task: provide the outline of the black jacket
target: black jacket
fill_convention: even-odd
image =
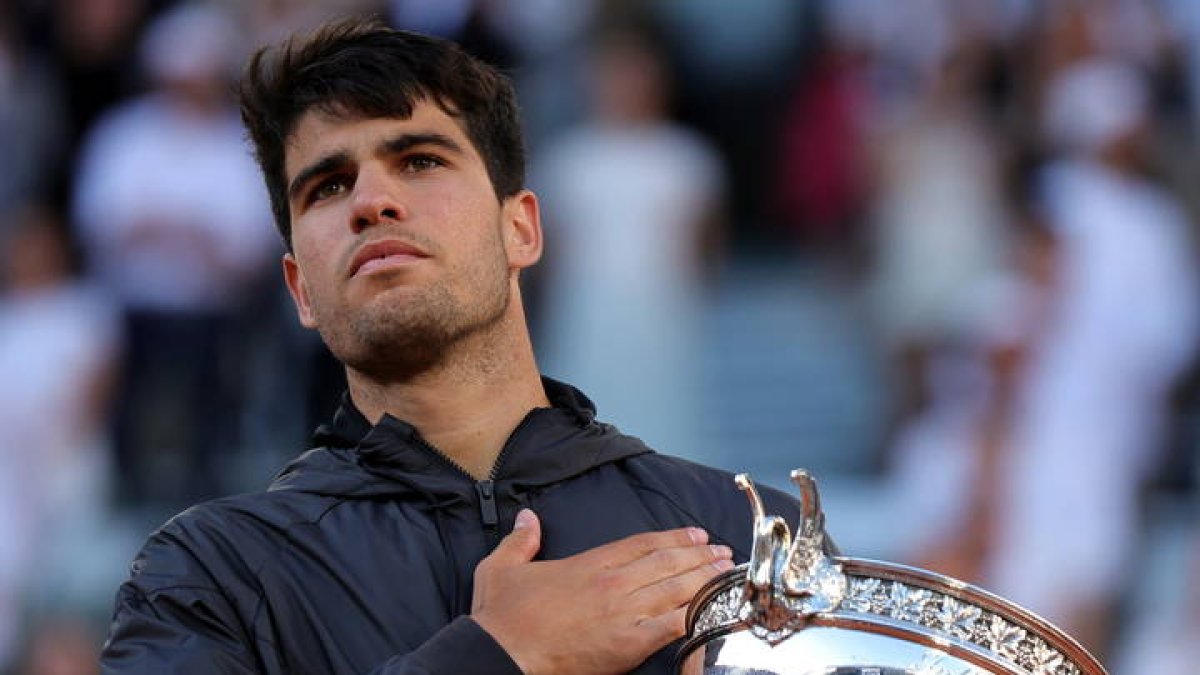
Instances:
[[[105,674],[320,673],[490,673],[519,675],[519,669],[493,639],[469,618],[474,568],[512,527],[517,510],[527,505],[541,517],[543,535],[539,559],[559,559],[635,533],[694,525],[705,527],[713,541],[732,546],[737,563],[747,560],[751,536],[751,510],[729,474],[655,453],[638,440],[594,420],[592,404],[573,388],[545,380],[553,408],[533,410],[506,441],[490,480],[476,481],[427,444],[411,425],[386,415],[374,428],[347,402],[316,436],[318,446],[291,463],[265,492],[225,498],[185,510],[152,535],[131,566],[131,577],[118,591],[111,632],[101,659]],[[797,523],[796,502],[779,492],[762,490],[769,511]],[[653,655],[636,673],[667,673],[673,646]]]

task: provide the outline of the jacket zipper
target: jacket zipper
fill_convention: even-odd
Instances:
[[[477,480],[463,467],[431,444],[418,433],[414,436],[423,448],[473,483],[479,501],[480,517],[489,545],[489,550],[498,545],[501,539],[499,528],[499,509],[495,495],[495,485],[499,471],[511,449],[512,441],[519,431],[529,423],[531,415],[527,415],[512,432],[497,456],[487,478],[482,480]]]
[[[498,507],[495,497],[495,481],[502,463],[509,451],[507,442],[499,453],[487,478],[476,482],[475,487],[479,500],[481,521],[488,538],[489,548],[493,548],[498,545],[501,539],[499,528],[499,518]]]
[[[495,547],[500,542],[499,529],[499,516],[498,507],[495,497],[495,480],[500,466],[509,449],[507,445],[500,451],[487,479],[477,480],[462,466],[417,434],[415,438],[423,448],[463,476],[472,481],[479,500],[479,505],[481,522],[491,548]]]
[[[499,519],[495,495],[495,488],[494,481],[490,479],[485,479],[475,483],[475,487],[479,500],[481,520],[486,530],[495,530],[499,524]]]

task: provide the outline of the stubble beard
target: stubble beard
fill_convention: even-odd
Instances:
[[[470,338],[489,333],[505,319],[511,301],[506,272],[502,269],[479,275],[474,281],[479,294],[473,306],[457,297],[443,284],[433,285],[417,295],[398,302],[385,293],[378,297],[364,310],[331,322],[321,322],[326,328],[320,332],[332,352],[347,367],[379,382],[406,382],[426,373],[445,368],[456,360],[464,359],[463,348],[471,342]]]

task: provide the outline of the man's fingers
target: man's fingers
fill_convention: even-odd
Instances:
[[[689,527],[672,530],[641,533],[580,553],[576,557],[582,561],[603,568],[610,568],[623,565],[661,549],[692,546],[707,544],[708,534],[700,528]]]
[[[671,548],[659,549],[630,562],[622,567],[622,574],[628,574],[632,582],[631,591],[655,584],[663,580],[697,568],[712,567],[709,571],[715,573],[731,568],[732,550],[726,545],[693,545]]]
[[[502,540],[493,552],[480,562],[480,566],[488,568],[505,567],[531,561],[539,549],[541,536],[540,521],[532,510],[525,508],[518,513],[513,531]]]
[[[688,607],[683,606],[646,619],[639,624],[639,629],[645,632],[646,637],[653,645],[652,651],[656,651],[686,634],[686,616]]]
[[[656,616],[675,608],[687,605],[707,582],[724,571],[732,568],[732,562],[726,559],[709,562],[676,575],[660,579],[654,583],[646,585],[630,595],[630,608],[644,615]]]

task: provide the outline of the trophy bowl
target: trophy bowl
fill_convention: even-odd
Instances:
[[[1039,616],[980,588],[927,570],[885,562],[840,556],[829,551],[816,483],[806,471],[796,470],[790,476],[801,492],[801,521],[794,535],[782,518],[765,514],[760,496],[745,473],[735,477],[739,487],[747,494],[754,517],[754,539],[749,562],[717,576],[697,593],[687,612],[687,638],[676,657],[675,672],[687,675],[1107,675],[1100,663],[1074,640]]]

